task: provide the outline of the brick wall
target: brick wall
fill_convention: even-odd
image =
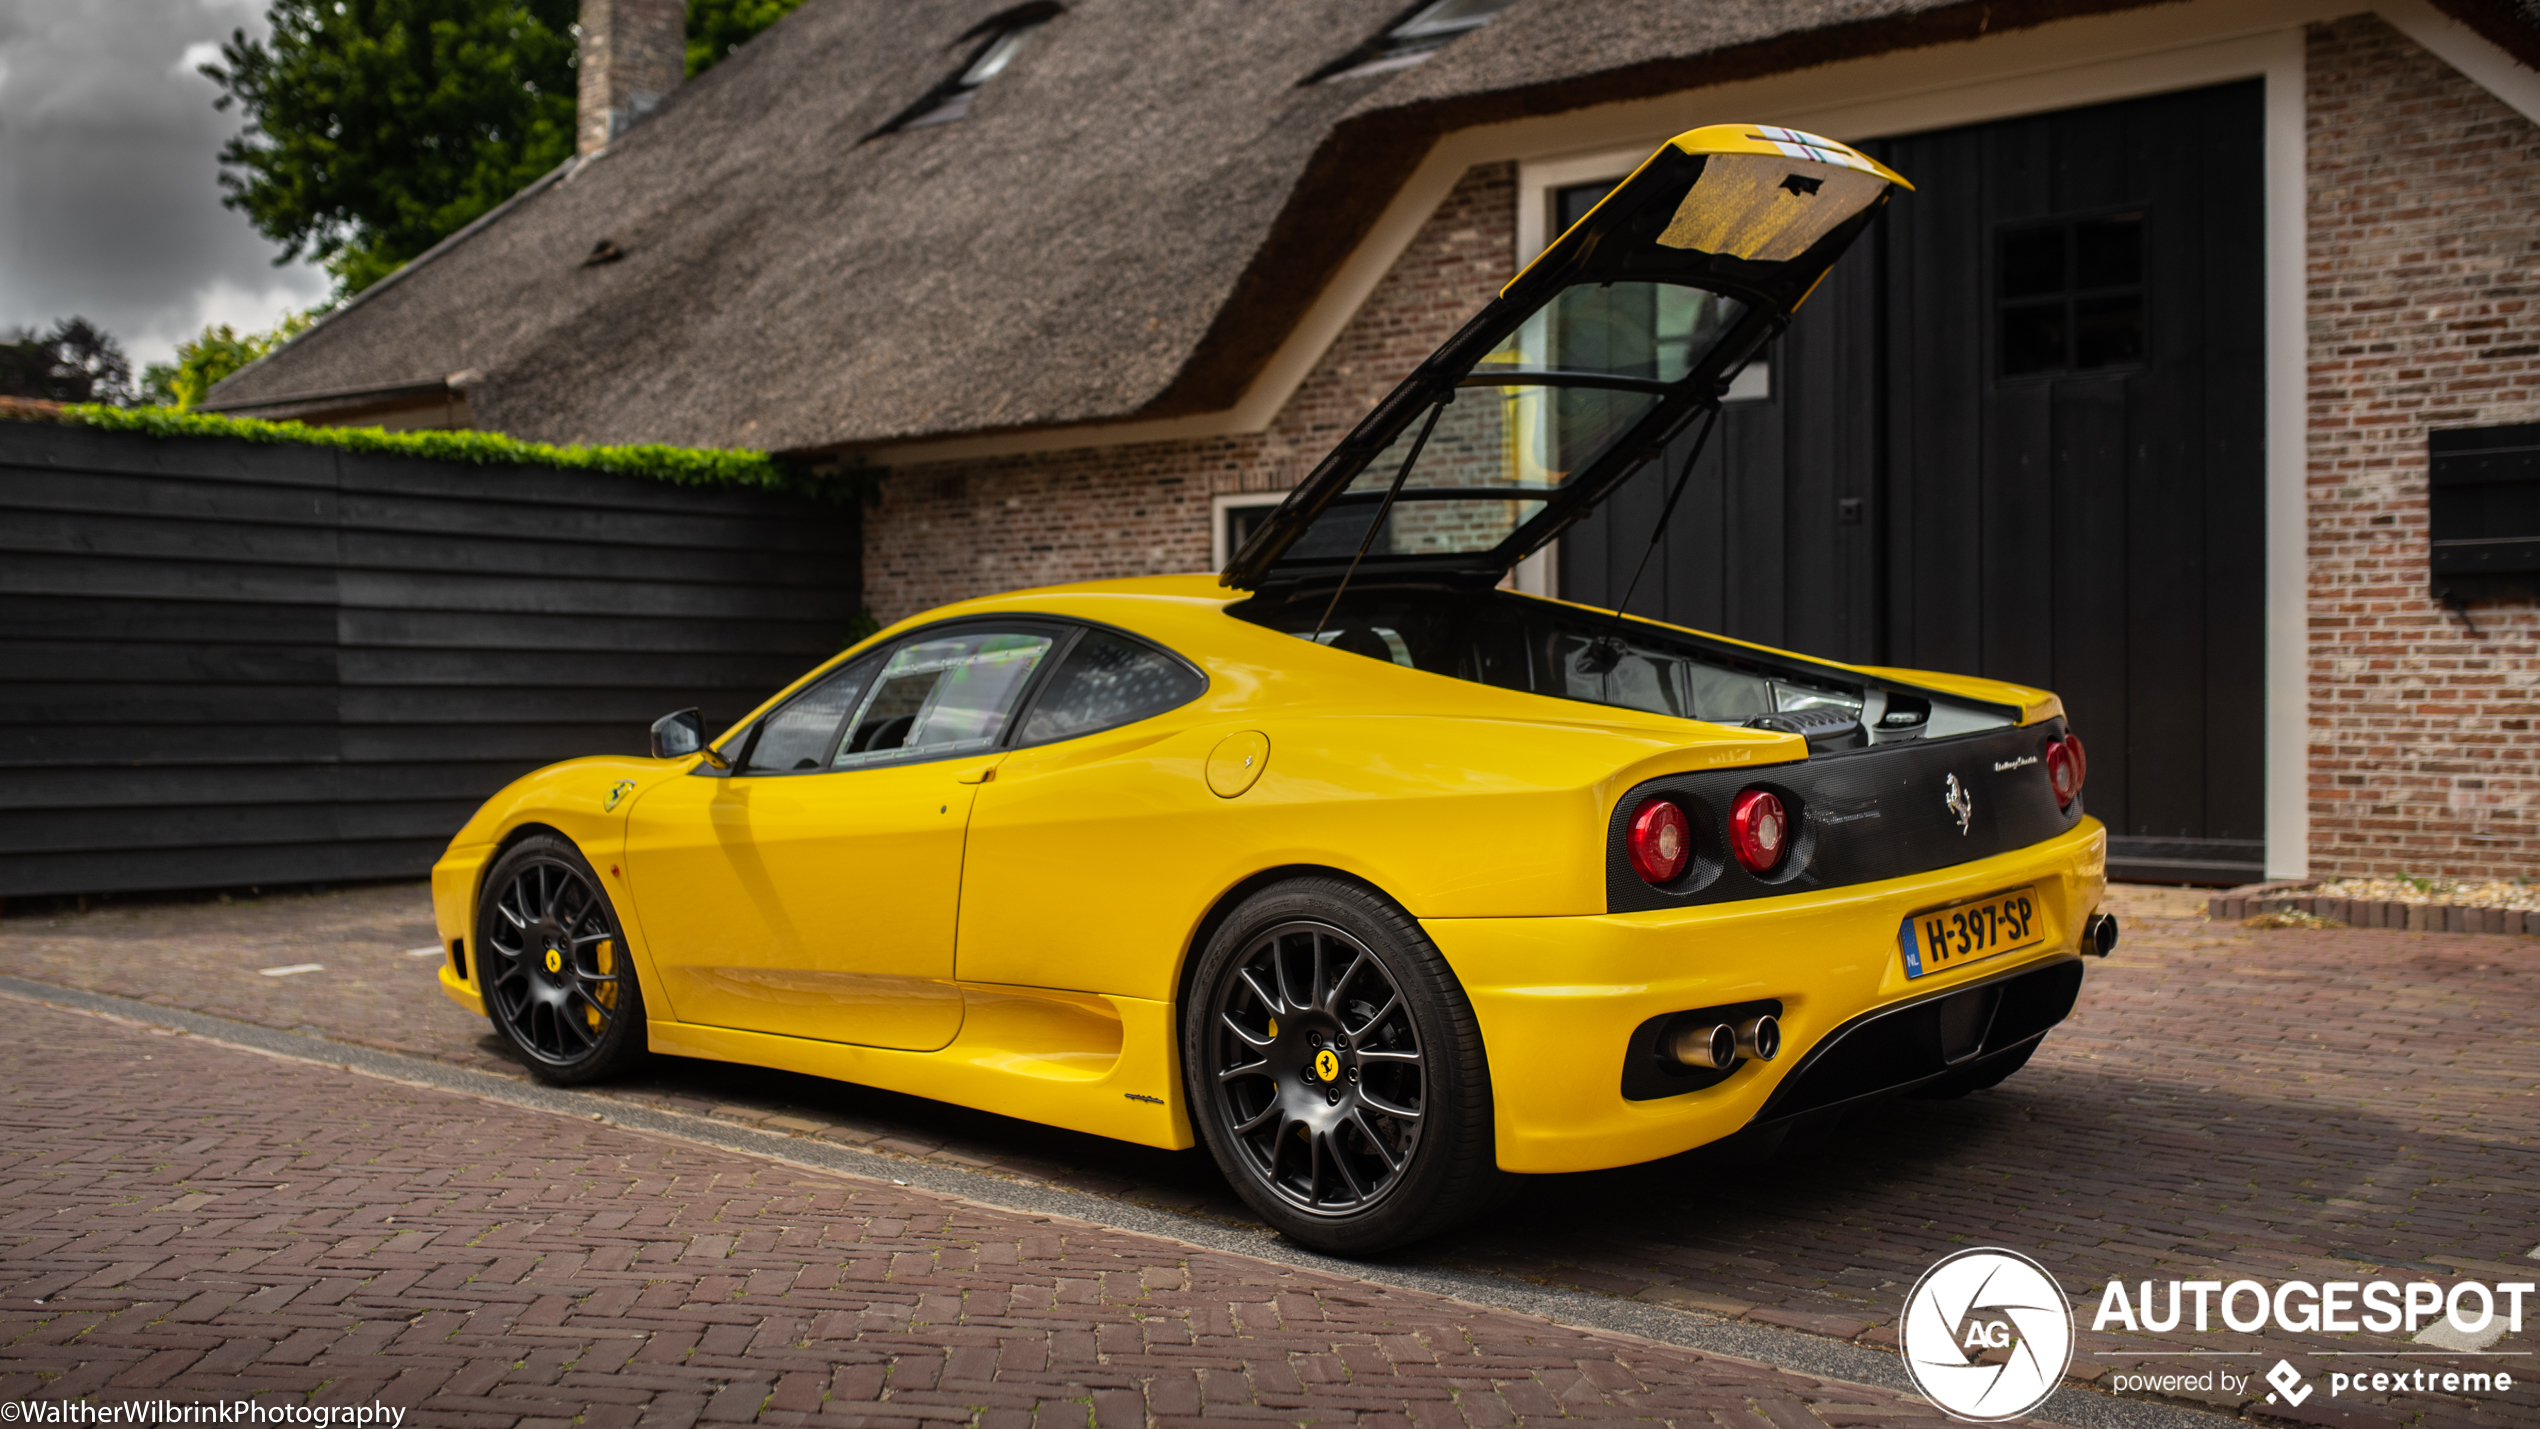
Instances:
[[[1138,445],[901,468],[885,479],[879,504],[866,518],[865,575],[868,604],[886,622],[955,600],[1009,589],[1111,577],[1207,570],[1210,562],[1210,498],[1219,493],[1287,490],[1378,400],[1472,315],[1515,271],[1515,184],[1512,164],[1479,166],[1463,177],[1265,432],[1245,437]]]
[[[2427,429],[2540,419],[2540,128],[2372,16],[2312,27],[2309,39],[2309,602],[2311,871],[2316,875],[2398,871],[2508,877],[2540,870],[2540,611],[2527,602],[2473,606],[2479,639],[2427,593]]]

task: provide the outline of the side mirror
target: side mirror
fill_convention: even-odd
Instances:
[[[706,747],[706,739],[701,710],[692,707],[663,716],[650,726],[650,744],[652,757],[666,759],[704,753],[710,763],[722,768],[723,761]]]

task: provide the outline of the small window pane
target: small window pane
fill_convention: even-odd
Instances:
[[[1688,662],[1687,673],[1692,718],[1727,724],[1738,724],[1755,715],[1773,711],[1774,705],[1769,683],[1760,676]]]
[[[1137,721],[1175,708],[1198,696],[1206,686],[1203,678],[1181,661],[1151,647],[1102,631],[1091,631],[1079,642],[1036,702],[1020,733],[1027,744],[1064,739]]]
[[[826,768],[843,719],[857,702],[878,661],[867,658],[846,665],[793,697],[764,719],[743,771],[750,774],[775,774]]]
[[[1224,509],[1225,535],[1224,549],[1229,562],[1242,551],[1263,522],[1279,507],[1277,501],[1254,505],[1230,505]]]
[[[2141,215],[2123,216],[2086,222],[2076,225],[2076,288],[2083,290],[2141,284],[2143,271]]]
[[[1620,179],[1589,184],[1569,186],[1556,190],[1554,198],[1556,235],[1566,231],[1584,217],[1608,194],[1619,185]]]
[[[1997,332],[2000,376],[2011,378],[2094,371],[2141,364],[2147,360],[2144,240],[2145,214],[2138,211],[2003,232],[1998,240]]]
[[[2081,300],[2075,304],[2076,368],[2086,370],[2141,362],[2144,354],[2142,300],[2139,293]]]
[[[1777,680],[1773,684],[1773,709],[1782,712],[1822,709],[1840,710],[1857,716],[1863,708],[1862,697],[1849,692]]]
[[[1679,380],[1745,315],[1741,302],[1708,290],[1673,284],[1618,282],[1566,287],[1483,360],[1485,365],[1607,374],[1672,382]]]
[[[996,38],[970,67],[956,81],[964,87],[976,87],[995,77],[1009,65],[1026,40],[1044,22],[1034,21],[1008,30]]]
[[[2065,289],[2065,229],[2059,227],[2007,233],[2001,241],[2001,291],[2004,297],[2016,298],[2058,293]]]
[[[1438,0],[1417,12],[1390,32],[1390,37],[1411,40],[1459,34],[1487,23],[1514,0]]]
[[[899,648],[889,657],[835,762],[838,767],[972,752],[993,747],[1030,676],[1053,642],[1047,635],[1012,632],[975,632],[916,642]]]
[[[2061,302],[2004,309],[2001,315],[2001,365],[2005,375],[2018,376],[2055,372],[2064,369],[2066,353],[2065,308]]]

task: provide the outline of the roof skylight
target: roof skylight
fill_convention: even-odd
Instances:
[[[875,138],[882,134],[956,121],[967,116],[977,91],[1008,68],[1033,33],[1062,11],[1055,3],[1035,3],[1011,9],[973,28],[962,37],[979,41],[959,70],[875,133]]]
[[[1458,37],[1487,25],[1515,0],[1428,0],[1362,46],[1309,78],[1309,82],[1379,74],[1416,65]]]

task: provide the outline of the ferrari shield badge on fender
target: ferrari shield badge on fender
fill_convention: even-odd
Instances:
[[[603,801],[603,812],[613,811],[622,801],[628,792],[636,788],[635,781],[621,780],[613,784]]]

